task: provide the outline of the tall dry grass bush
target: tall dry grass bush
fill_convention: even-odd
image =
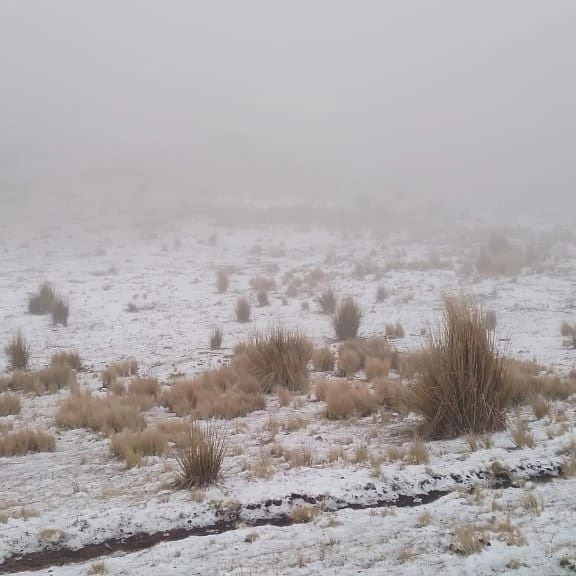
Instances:
[[[0,396],[0,417],[19,414],[21,410],[21,404],[20,400],[18,396],[10,393],[2,393]]]
[[[338,306],[332,317],[332,324],[337,340],[346,340],[356,338],[359,332],[363,316],[363,310],[354,298],[349,296],[344,299]]]
[[[335,361],[335,357],[329,347],[326,346],[321,348],[317,348],[313,351],[311,359],[312,363],[313,370],[317,372],[329,372],[334,369]]]
[[[297,330],[289,330],[277,325],[263,333],[256,333],[249,341],[240,355],[235,359],[235,364],[256,379],[263,393],[268,394],[274,391],[278,387],[283,387],[290,391],[308,391],[308,364],[312,356],[313,346],[309,339]]]
[[[53,435],[39,429],[24,428],[22,429],[0,434],[0,457],[8,457],[22,455],[33,452],[50,452],[55,451],[56,441]]]
[[[329,315],[334,314],[335,310],[336,310],[337,300],[336,294],[334,288],[330,286],[323,287],[319,296],[318,301],[320,308],[322,314]]]
[[[216,326],[212,330],[210,336],[210,343],[209,341],[210,350],[218,350],[221,348],[223,340],[223,328]]]
[[[325,415],[328,419],[335,420],[341,420],[348,419],[355,416],[367,416],[377,409],[377,402],[376,398],[366,385],[362,384],[353,385],[352,383],[343,380],[330,382],[321,393],[325,398],[326,404]],[[317,386],[316,390],[317,396],[320,390]]]
[[[24,370],[28,369],[31,352],[31,349],[27,341],[19,331],[4,348],[8,361],[8,371],[20,370]]]
[[[246,323],[250,321],[251,315],[251,305],[249,301],[246,297],[242,296],[237,301],[235,306],[235,310],[237,322],[242,323]]]
[[[73,369],[65,365],[54,365],[37,371],[27,372],[18,370],[13,372],[8,382],[8,388],[12,390],[19,391],[37,396],[46,394],[55,393],[64,388],[69,388],[76,383],[76,375]]]
[[[77,389],[62,401],[56,414],[56,423],[59,427],[69,429],[86,428],[108,435],[126,430],[135,431],[145,429],[146,421],[140,412],[139,407],[125,398],[109,394],[102,397],[93,396],[90,392],[82,392]]]
[[[51,312],[52,325],[60,325],[67,326],[70,310],[69,303],[61,297],[57,297],[53,305]]]
[[[28,303],[28,313],[35,315],[46,315],[51,313],[55,302],[57,298],[56,292],[52,285],[45,281],[40,287],[37,292],[30,296]]]
[[[224,293],[228,291],[229,285],[229,277],[225,270],[218,270],[216,280],[216,285],[218,293]]]
[[[431,334],[429,348],[418,357],[418,373],[414,390],[414,409],[424,417],[425,422],[424,431],[429,438],[449,438],[464,434],[482,434],[503,429],[506,425],[506,407],[510,404],[511,388],[508,366],[496,348],[494,335],[486,330],[483,312],[462,298],[445,297],[444,322]]]
[[[256,379],[244,370],[240,370],[233,366],[227,366],[205,372],[192,379],[178,380],[165,391],[162,397],[162,403],[178,416],[191,415],[198,419],[214,418],[231,419],[243,416],[255,411],[263,409],[266,404],[260,385]]]
[[[135,431],[125,430],[119,433],[112,435],[110,445],[110,452],[113,457],[124,459],[128,468],[132,468],[140,463],[143,457],[164,454],[168,446],[168,440],[166,435],[156,428],[147,428],[141,431]]]
[[[394,324],[390,323],[385,325],[385,334],[388,339],[402,339],[405,335],[405,331],[403,326],[399,321]]]
[[[51,357],[50,365],[54,367],[66,366],[75,370],[78,372],[83,371],[84,368],[82,359],[80,355],[77,351],[63,351],[54,353]]]
[[[136,376],[138,373],[138,362],[134,359],[125,359],[127,360],[118,361],[111,364],[101,373],[103,387],[110,388],[117,382],[118,378],[126,378],[132,376]]]
[[[177,486],[183,489],[190,489],[207,486],[216,482],[220,477],[223,463],[228,450],[228,436],[226,428],[221,424],[214,421],[204,423],[192,422],[184,434],[184,440],[177,451],[176,459],[178,464],[178,473]]]
[[[348,378],[353,378],[357,371],[359,371],[362,365],[361,357],[355,349],[351,348],[344,348],[339,353],[337,363],[338,370],[340,374],[345,376]]]

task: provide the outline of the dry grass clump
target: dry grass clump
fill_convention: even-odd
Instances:
[[[491,310],[489,310],[485,312],[484,317],[484,325],[487,331],[493,331],[496,329],[497,325],[497,316],[495,312]]]
[[[404,384],[398,379],[392,380],[384,378],[379,378],[374,381],[374,392],[378,405],[387,407],[401,414],[407,414],[410,410],[413,403],[413,388]]]
[[[28,367],[31,353],[31,349],[23,335],[19,331],[5,347],[5,352],[8,358],[8,371],[19,370],[26,370]]]
[[[246,297],[242,296],[237,300],[235,308],[236,318],[239,323],[246,323],[250,321],[251,313],[251,305],[249,301]]]
[[[136,403],[141,410],[147,410],[158,402],[160,398],[161,388],[157,379],[151,378],[135,377],[130,382],[127,389],[127,400]]]
[[[387,377],[391,367],[391,363],[390,359],[372,358],[367,358],[364,364],[364,370],[366,377],[369,381],[379,378],[383,378]]]
[[[329,372],[334,369],[335,361],[335,357],[329,347],[326,346],[321,348],[317,348],[313,351],[311,359],[312,363],[313,370],[317,372]]]
[[[21,410],[21,403],[19,397],[13,394],[9,393],[0,394],[0,417],[19,414]]]
[[[223,270],[218,270],[217,274],[216,283],[217,291],[220,293],[224,293],[228,290],[229,286],[229,277],[227,273]]]
[[[7,392],[3,394],[0,394],[0,416],[10,416],[16,414],[20,414],[20,410],[22,410],[22,405],[20,402],[20,398],[14,394],[9,394],[11,393]]]
[[[191,423],[185,433],[184,440],[177,453],[176,457],[179,469],[177,485],[181,488],[186,489],[201,487],[212,484],[217,481],[220,476],[222,467],[228,448],[228,438],[227,431],[221,424],[211,421],[202,425],[198,423]]]
[[[269,393],[278,387],[283,387],[291,391],[306,391],[308,387],[308,372],[307,367],[313,351],[313,345],[303,334],[298,331],[287,330],[280,326],[269,329],[266,333],[258,333],[248,342],[243,351],[235,361],[238,366],[245,370],[257,380],[263,393]]]
[[[75,371],[69,367],[64,365],[55,365],[38,371],[31,372],[17,371],[13,372],[8,382],[8,388],[29,394],[38,395],[42,395],[56,392],[63,388],[73,386],[76,382],[76,378]]]
[[[376,294],[376,302],[379,303],[383,302],[388,296],[388,292],[387,290],[384,286],[380,285],[377,287]]]
[[[54,353],[51,357],[50,365],[54,367],[66,366],[75,370],[79,372],[83,370],[83,364],[82,359],[80,355],[77,351],[63,351]]]
[[[526,447],[533,448],[535,444],[535,439],[533,434],[530,430],[526,421],[524,420],[518,420],[516,427],[511,431],[512,440],[517,448],[522,448]]]
[[[259,382],[244,370],[239,370],[233,366],[208,371],[192,379],[179,380],[163,393],[162,402],[178,416],[191,415],[199,419],[212,418],[219,418],[230,419],[242,416],[264,408],[266,403]]]
[[[362,363],[360,355],[352,348],[341,348],[339,352],[337,364],[338,370],[340,374],[344,374],[348,378],[352,378],[357,371],[361,369]]]
[[[325,415],[328,419],[335,420],[341,420],[348,419],[354,416],[367,416],[373,412],[377,407],[377,402],[375,397],[365,384],[352,385],[350,382],[342,381],[335,381],[325,388],[325,396],[326,404]]]
[[[68,302],[58,296],[53,305],[51,312],[51,316],[53,325],[59,325],[68,326],[68,319],[70,310]]]
[[[265,290],[259,290],[256,295],[258,304],[261,307],[269,306],[270,303],[269,300],[268,292]]]
[[[352,350],[360,357],[360,369],[365,368],[365,363],[368,358],[375,358],[390,361],[392,367],[394,370],[394,353],[387,338],[378,336],[363,339],[360,338],[348,340],[340,344],[338,351],[339,355],[343,354],[345,350]]]
[[[570,337],[570,338],[574,336],[576,333],[576,324],[567,321],[563,321],[561,325],[561,335],[566,338]]]
[[[43,315],[50,314],[57,297],[56,293],[52,285],[47,282],[44,282],[35,294],[31,295],[28,301],[28,313],[35,315]]]
[[[295,524],[309,523],[318,515],[319,511],[318,509],[311,506],[296,506],[290,514],[290,518]]]
[[[212,330],[210,337],[210,350],[218,350],[221,348],[223,339],[223,331],[221,327],[216,326]]]
[[[482,247],[476,262],[476,268],[479,274],[489,276],[515,276],[519,274],[525,264],[525,255],[523,250],[511,242],[505,237],[499,234],[493,234],[486,245]]]
[[[53,435],[41,430],[36,430],[28,428],[24,428],[19,430],[0,435],[0,457],[7,457],[20,455],[24,455],[31,452],[50,452],[55,450],[56,441]]]
[[[335,312],[337,303],[337,299],[335,291],[332,286],[326,286],[322,288],[318,301],[320,308],[322,314],[330,315]]]
[[[410,446],[409,451],[409,457],[412,462],[416,464],[428,464],[430,459],[430,455],[425,443],[419,438],[415,438]]]
[[[125,430],[142,430],[147,424],[138,407],[125,398],[112,395],[101,397],[92,396],[90,392],[82,392],[75,390],[61,403],[56,414],[56,423],[59,427],[71,429],[82,428],[87,428],[107,435]]]
[[[455,528],[455,535],[457,540],[456,551],[467,556],[472,554],[481,552],[489,543],[489,538],[483,533],[476,530],[474,526],[469,525],[465,526],[460,526]]]
[[[522,404],[528,402],[532,402],[539,396],[551,400],[565,400],[576,392],[576,380],[569,378],[563,378],[550,374],[542,374],[544,368],[540,366],[535,362],[523,362],[516,360],[507,360],[511,387],[511,404]]]
[[[102,372],[102,382],[103,386],[109,388],[115,384],[118,378],[123,378],[131,376],[136,376],[138,373],[138,362],[134,359],[127,359],[122,361],[114,362]]]
[[[532,409],[536,418],[540,419],[548,415],[550,411],[550,407],[548,402],[542,396],[538,395],[534,397],[531,403]]]
[[[274,278],[269,278],[262,276],[257,276],[250,279],[250,285],[253,290],[257,292],[268,292],[276,288],[276,282]]]
[[[400,322],[396,322],[395,324],[386,324],[385,329],[385,334],[388,339],[400,339],[404,338],[405,334],[405,330]]]
[[[332,317],[332,325],[336,336],[338,340],[346,340],[356,338],[360,328],[363,315],[363,311],[354,298],[349,296],[340,303]]]
[[[444,324],[430,337],[430,347],[419,356],[418,374],[414,391],[414,409],[425,418],[425,433],[432,438],[447,438],[469,433],[479,434],[503,429],[506,424],[506,408],[510,401],[511,389],[507,365],[496,349],[494,337],[489,334],[484,325],[484,316],[480,310],[461,299],[447,296],[445,300]]]
[[[132,468],[140,463],[143,457],[153,455],[162,455],[166,451],[168,444],[166,436],[160,430],[153,428],[147,428],[141,431],[131,431],[127,430],[111,436],[110,451],[112,456],[124,459],[128,468]]]

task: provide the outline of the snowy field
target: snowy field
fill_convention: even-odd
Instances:
[[[51,395],[21,396],[21,414],[0,418],[0,427],[31,425],[56,435],[56,451],[0,459],[0,564],[19,556],[59,549],[72,550],[136,534],[227,525],[213,534],[187,537],[130,552],[117,551],[61,566],[46,566],[33,574],[231,574],[235,575],[462,574],[567,574],[576,569],[576,477],[562,478],[558,473],[567,453],[576,452],[573,399],[550,401],[550,413],[537,420],[528,405],[510,414],[511,428],[517,419],[526,419],[535,439],[534,447],[517,448],[509,430],[491,435],[490,445],[473,450],[465,439],[426,443],[430,460],[419,463],[409,457],[417,417],[393,412],[342,421],[328,421],[313,393],[293,398],[288,406],[281,406],[276,395],[268,397],[266,408],[227,423],[231,445],[220,484],[194,493],[173,489],[176,464],[173,454],[149,457],[132,469],[110,455],[110,439],[87,430],[62,430],[55,425],[56,410],[69,391],[63,390]],[[576,351],[563,343],[560,323],[576,320],[576,244],[551,244],[540,264],[513,277],[481,278],[470,269],[482,235],[463,229],[435,241],[412,234],[355,232],[291,226],[215,227],[200,219],[167,226],[131,226],[116,218],[96,225],[86,218],[68,226],[24,227],[6,220],[0,232],[0,342],[3,346],[20,329],[31,345],[33,370],[47,366],[54,351],[78,350],[89,370],[77,375],[81,387],[103,395],[100,373],[109,363],[132,357],[138,360],[141,372],[169,387],[176,376],[194,375],[227,362],[237,343],[275,324],[301,329],[317,345],[336,347],[329,317],[320,314],[317,299],[321,286],[331,283],[339,296],[353,295],[364,309],[362,336],[383,335],[387,323],[402,323],[406,336],[393,342],[400,352],[415,350],[426,342],[421,333],[440,316],[443,292],[474,294],[485,309],[496,311],[502,348],[514,358],[536,361],[563,377],[576,367]],[[53,327],[48,317],[27,315],[27,298],[47,279],[70,303],[69,325]],[[276,279],[269,306],[258,307],[250,280],[258,276]],[[237,323],[233,309],[239,296],[252,298],[252,322]],[[145,415],[149,426],[174,417],[166,408],[154,405]],[[312,515],[306,523],[280,522],[300,507],[309,507]],[[272,444],[286,453],[308,453],[307,462],[269,456]],[[212,352],[207,344],[214,325],[224,332],[223,348]],[[230,273],[230,287],[224,294],[216,291],[216,273],[222,268]],[[494,482],[494,462],[508,471],[509,482]],[[381,303],[376,301],[377,286],[383,286],[388,295]],[[285,294],[292,280],[301,279],[294,294]],[[406,457],[390,458],[390,446]],[[471,541],[475,550],[466,554],[462,546]],[[2,355],[0,373],[8,368]],[[542,239],[536,232],[530,242]]]

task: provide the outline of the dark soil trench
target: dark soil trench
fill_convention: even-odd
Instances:
[[[192,527],[182,527],[151,533],[137,533],[121,538],[114,538],[101,542],[87,545],[74,551],[66,548],[51,549],[10,557],[0,564],[0,574],[12,574],[20,572],[41,570],[56,566],[75,564],[118,553],[129,553],[144,550],[163,542],[177,541],[192,537],[202,537],[216,535],[242,528],[268,526],[285,527],[297,523],[288,514],[277,514],[256,520],[242,519],[242,509],[231,512],[222,511],[221,518],[211,525]],[[387,507],[414,507],[431,503],[452,492],[452,490],[432,490],[416,495],[398,495],[393,499],[388,498],[364,504],[353,502],[334,501],[329,508],[335,511],[349,509],[354,510],[375,509]],[[248,506],[245,510],[268,509],[272,506],[278,506],[283,502],[313,505],[321,505],[326,503],[325,497],[316,498],[301,494],[291,494],[286,500],[267,501],[257,505]],[[530,475],[530,480],[543,482],[557,478],[561,472],[560,468],[553,469],[547,468]],[[490,488],[508,488],[514,486],[510,474],[497,475],[491,474],[492,483]],[[452,476],[456,484],[462,484],[464,479]],[[484,475],[480,474],[479,479]]]

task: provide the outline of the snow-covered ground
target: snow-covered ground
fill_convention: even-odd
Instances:
[[[384,421],[372,417],[342,422],[324,420],[321,403],[305,396],[282,408],[274,396],[265,409],[229,423],[232,450],[225,463],[222,483],[196,495],[172,489],[176,461],[170,456],[148,458],[141,466],[127,470],[122,462],[109,458],[109,439],[84,430],[59,431],[53,418],[67,391],[41,397],[22,397],[22,413],[0,421],[37,425],[57,435],[56,452],[0,459],[0,513],[8,520],[0,525],[0,562],[12,556],[58,547],[75,548],[133,534],[209,525],[234,510],[242,527],[219,534],[163,543],[148,550],[103,558],[108,574],[279,574],[491,574],[495,573],[564,574],[576,560],[576,531],[572,525],[576,504],[576,481],[572,478],[533,483],[529,475],[557,474],[563,451],[573,439],[574,403],[553,401],[549,415],[537,421],[528,407],[510,419],[526,418],[537,440],[534,448],[516,449],[508,431],[492,435],[492,447],[472,452],[464,439],[428,443],[429,464],[392,461],[386,454],[390,446],[409,449],[415,417],[389,413]],[[301,329],[318,344],[333,342],[329,318],[320,314],[316,300],[320,286],[330,281],[339,295],[352,294],[365,310],[363,335],[382,334],[386,323],[402,322],[407,335],[396,343],[400,349],[414,349],[422,343],[421,330],[438,317],[444,291],[471,293],[498,315],[498,328],[508,355],[537,361],[564,375],[576,366],[576,351],[562,345],[560,322],[576,320],[576,247],[567,243],[540,273],[526,272],[515,278],[482,279],[461,273],[471,247],[447,236],[436,242],[411,239],[411,235],[358,233],[299,227],[215,228],[200,220],[150,228],[125,225],[119,219],[95,223],[88,218],[64,227],[26,227],[9,220],[0,231],[0,344],[20,329],[32,345],[32,368],[44,367],[54,351],[77,349],[90,370],[78,377],[83,388],[99,389],[99,373],[108,363],[131,356],[139,359],[140,371],[168,383],[172,374],[194,374],[225,361],[236,344],[257,330],[277,323]],[[68,298],[71,311],[68,327],[52,327],[48,318],[26,314],[27,298],[46,279]],[[270,473],[262,477],[254,471],[274,442],[285,450],[309,450],[313,465],[300,467],[272,461]],[[306,498],[316,500],[314,519],[305,525],[249,527],[257,521],[289,513]],[[270,292],[270,307],[257,307],[249,279],[259,275],[275,278],[278,287]],[[458,549],[458,529],[474,529],[484,546],[478,553],[463,556]],[[413,507],[388,507],[400,494],[418,496],[435,491],[448,492],[436,501]],[[512,471],[514,486],[494,487],[486,473],[495,461]],[[244,325],[235,321],[234,304],[241,294],[253,298],[253,321]],[[95,569],[91,561],[35,573],[86,574]],[[298,296],[285,298],[284,275],[304,278]],[[224,329],[223,350],[208,350],[209,333],[216,324]],[[214,278],[220,267],[231,271],[229,292],[218,294]],[[431,254],[450,264],[443,267],[397,265],[428,259]],[[146,416],[150,424],[171,417],[164,408],[154,407]],[[360,277],[354,265],[366,259],[379,270]],[[389,298],[376,304],[376,287],[385,286]],[[325,276],[315,284],[305,279],[318,267]],[[330,448],[341,448],[344,458],[329,462]],[[354,458],[359,447],[366,447],[367,457]],[[368,509],[338,509],[351,505]]]

